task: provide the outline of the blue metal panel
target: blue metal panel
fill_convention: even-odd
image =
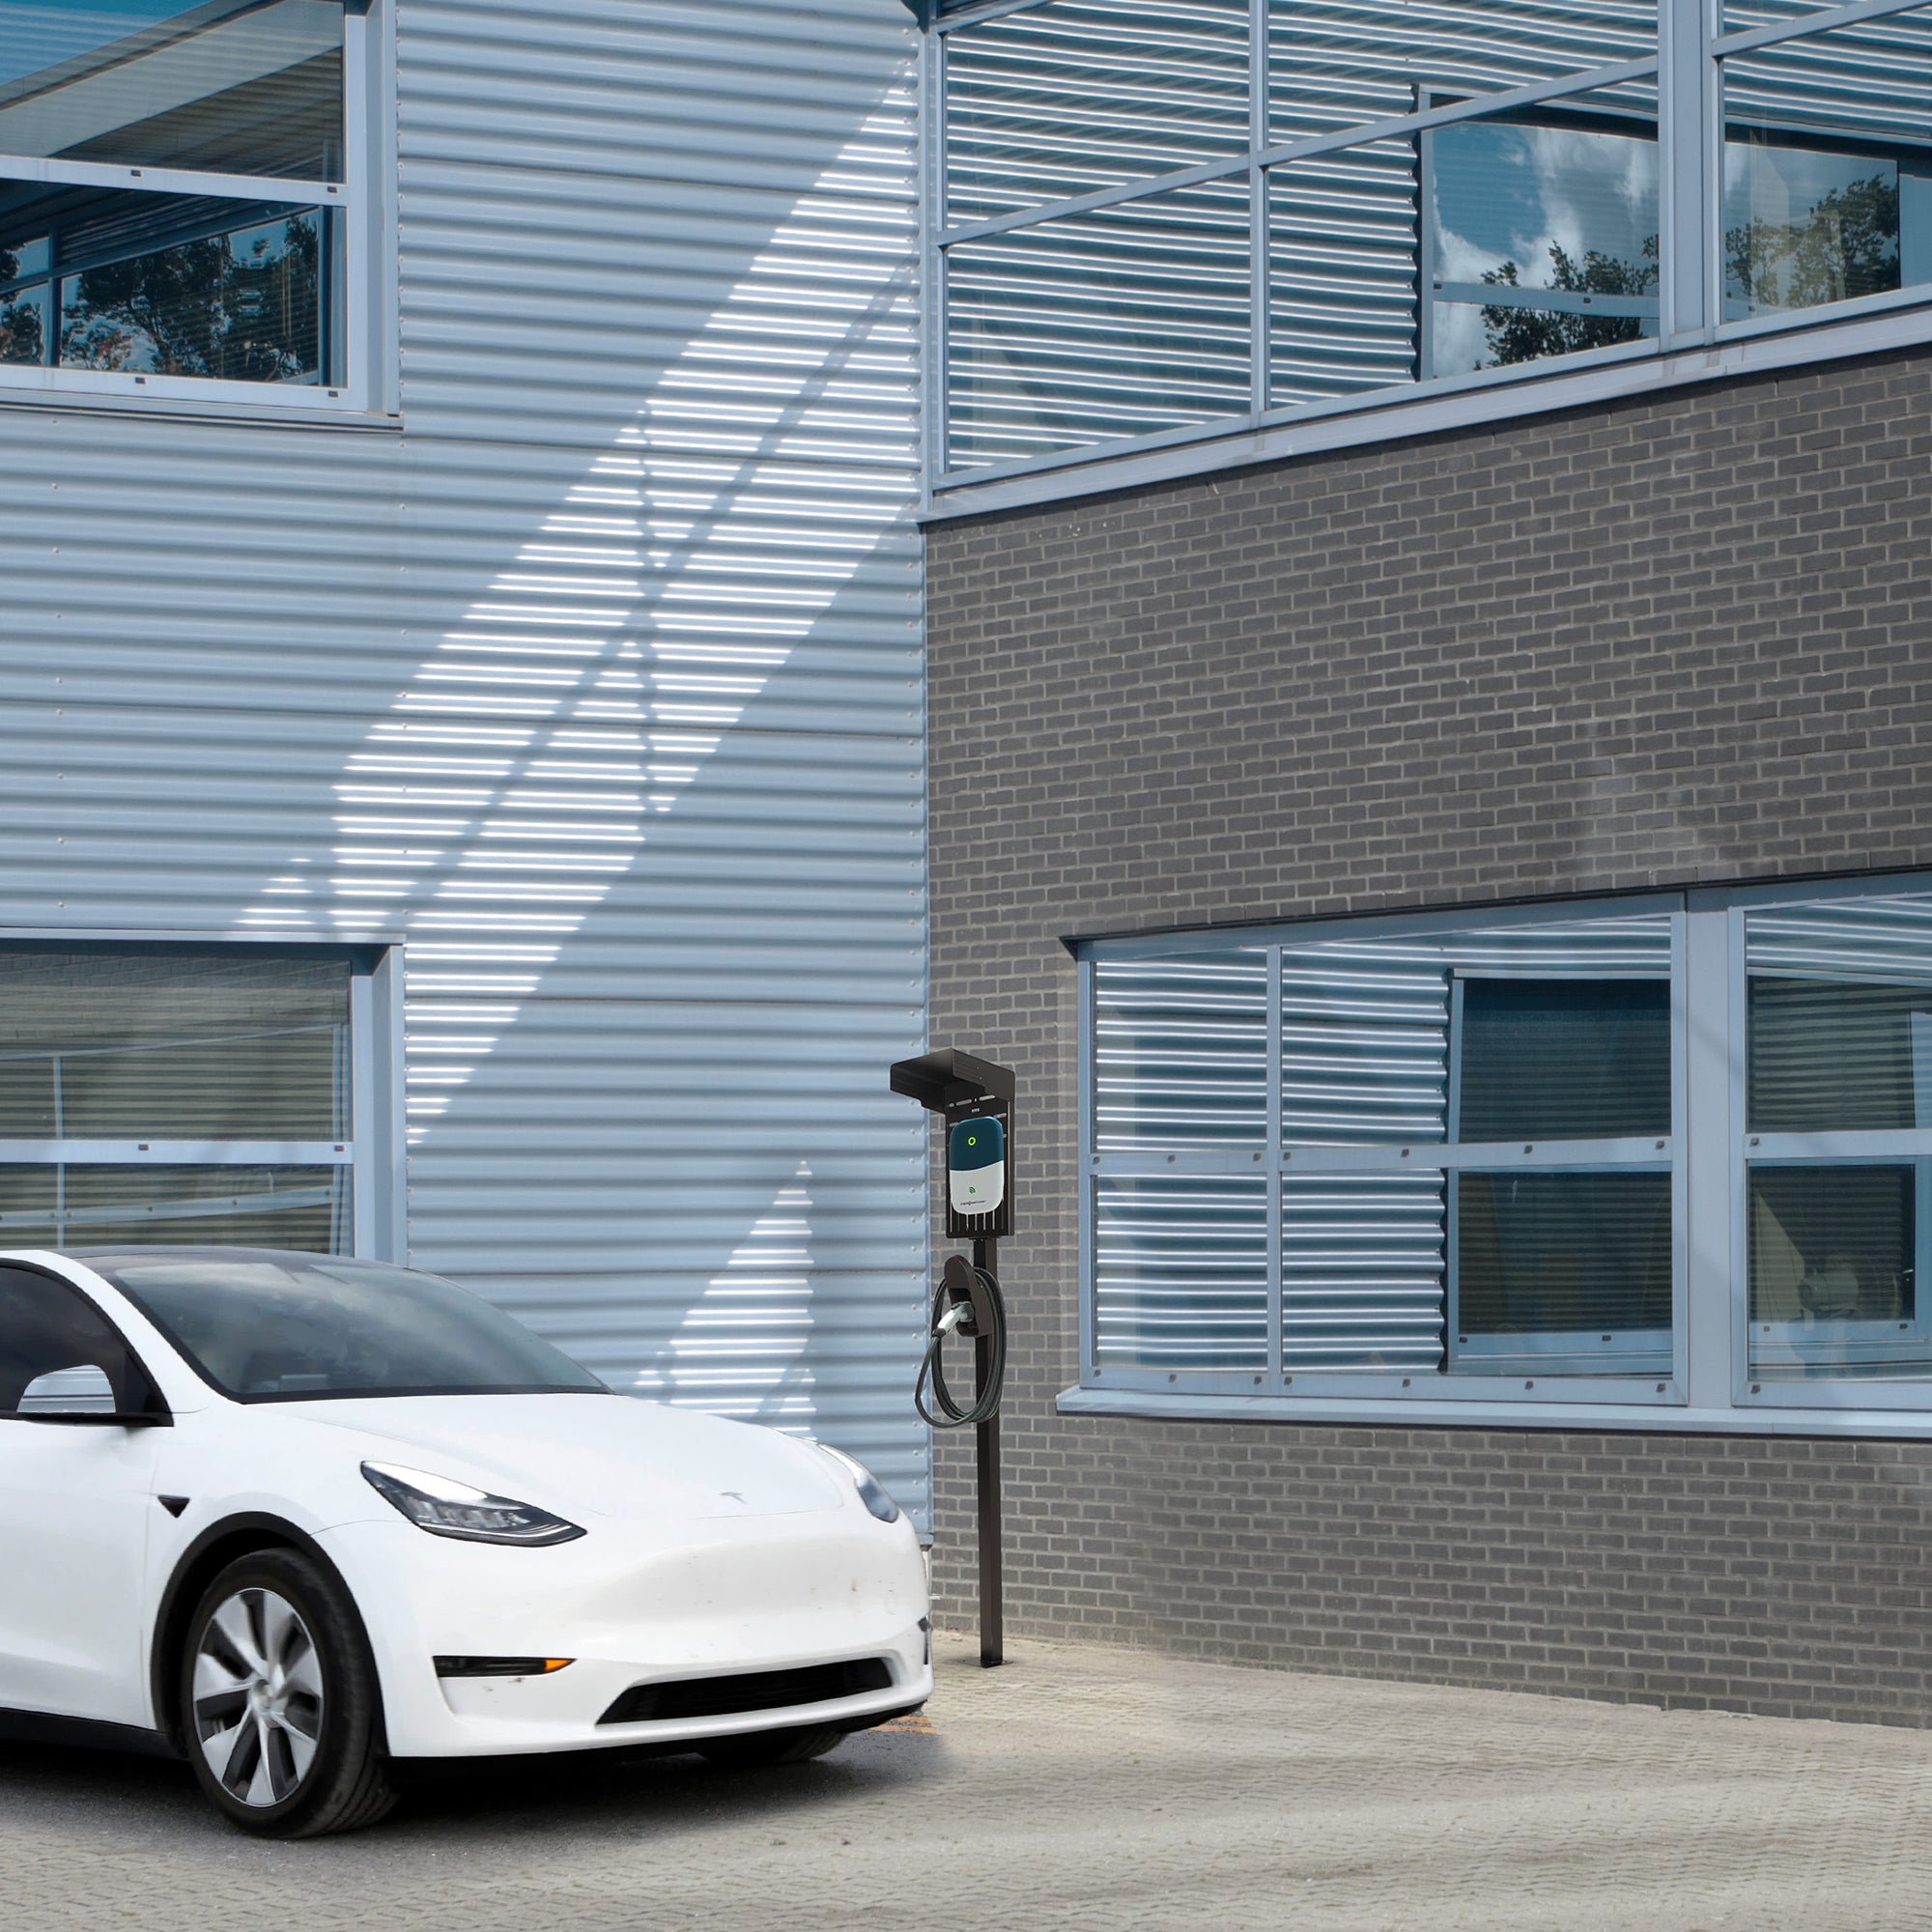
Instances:
[[[860,1454],[924,1518],[928,1448],[909,1405],[924,1303],[924,1121],[885,1092],[884,1066],[923,1045],[924,926],[919,543],[908,520],[916,446],[913,18],[885,0],[680,6],[646,0],[397,0],[402,426],[301,427],[7,405],[0,550],[10,592],[0,688],[11,724],[0,795],[0,921],[18,928],[408,939],[412,1258],[497,1295],[624,1386],[812,1431]]]

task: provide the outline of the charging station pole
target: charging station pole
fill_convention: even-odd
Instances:
[[[1003,1574],[999,1405],[1006,1351],[1006,1317],[997,1275],[997,1241],[1012,1232],[1012,1118],[1015,1078],[1011,1070],[955,1049],[944,1049],[891,1066],[891,1088],[940,1115],[946,1130],[947,1238],[971,1241],[972,1263],[954,1255],[946,1264],[935,1299],[927,1353],[915,1398],[922,1415],[936,1427],[976,1425],[976,1499],[981,1666],[990,1668],[1004,1662]],[[963,1327],[974,1340],[975,1398],[970,1409],[959,1407],[947,1389],[939,1354],[945,1336]],[[929,1377],[938,1414],[927,1410],[923,1397]]]
[[[999,1415],[996,1408],[976,1425],[976,1463],[977,1540],[979,1562],[979,1603],[981,1666],[992,1667],[1004,1662],[1004,1631],[1001,1474]],[[993,1336],[977,1332],[974,1339],[976,1398],[982,1401],[993,1378]],[[984,1236],[973,1241],[974,1266],[997,1279],[997,1240]]]

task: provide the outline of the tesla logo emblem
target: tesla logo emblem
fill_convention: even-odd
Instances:
[[[744,1504],[747,1500],[742,1493],[732,1491],[720,1492],[722,1495]]]

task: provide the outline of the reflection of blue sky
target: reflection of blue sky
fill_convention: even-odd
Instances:
[[[1578,261],[1592,249],[1633,264],[1642,261],[1645,241],[1658,233],[1656,142],[1582,129],[1477,122],[1438,128],[1432,143],[1435,251],[1431,273],[1437,280],[1472,282],[1513,260],[1523,287],[1552,286],[1552,244]],[[1441,304],[1436,308],[1435,374],[1451,374],[1481,366],[1489,359],[1480,312],[1476,306]]]
[[[1889,186],[1896,185],[1897,162],[1868,156],[1848,156],[1750,142],[1729,142],[1724,156],[1726,228],[1755,219],[1782,226],[1807,220],[1813,208],[1829,194],[1876,178]]]
[[[0,87],[191,10],[181,0],[0,0]]]

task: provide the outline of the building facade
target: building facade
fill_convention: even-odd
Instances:
[[[1816,1716],[1932,1722],[1932,1342],[1920,1294],[1932,1224],[1932,766],[1922,745],[1932,688],[1932,264],[1921,252],[1931,42],[1923,10],[1145,7],[1049,5],[948,14],[929,34],[928,89],[949,110],[927,208],[947,296],[928,349],[950,419],[928,479],[933,1036],[1016,1066],[1026,1166],[1005,1269],[1018,1382],[1009,1412],[1009,1616],[1018,1624],[1304,1667]],[[971,1614],[970,1469],[941,1455],[939,1573],[948,1606]]]
[[[0,424],[8,807],[0,867],[0,1233],[10,1247],[194,1239],[404,1256],[491,1293],[621,1387],[812,1432],[859,1454],[922,1509],[927,1450],[905,1398],[917,1363],[925,1254],[921,1127],[886,1091],[884,1066],[921,1044],[924,960],[914,295],[915,24],[870,0],[802,4],[455,0],[0,0]]]

